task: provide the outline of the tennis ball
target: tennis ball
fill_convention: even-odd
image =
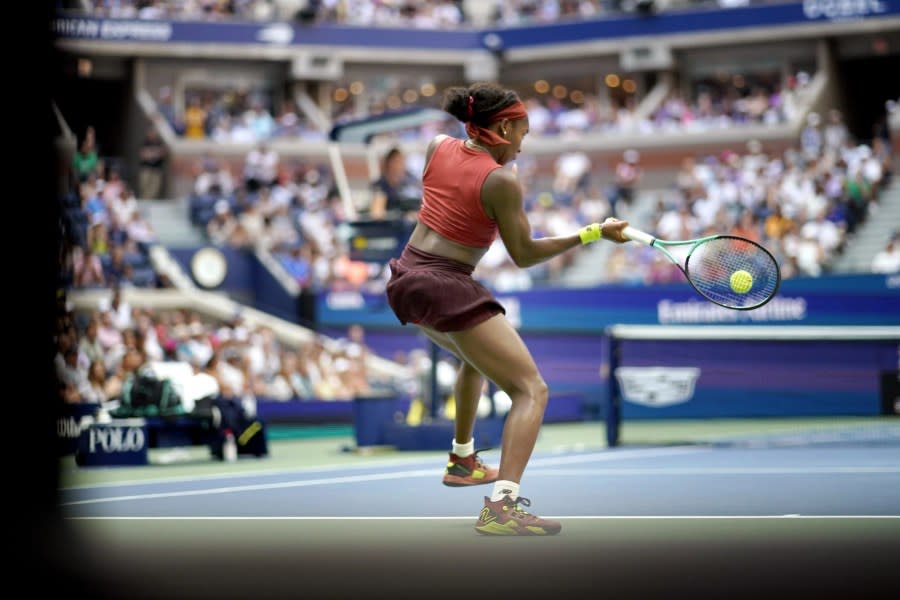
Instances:
[[[751,288],[753,284],[753,279],[750,273],[744,270],[738,270],[731,274],[730,281],[731,289],[735,292],[741,294],[747,293]]]

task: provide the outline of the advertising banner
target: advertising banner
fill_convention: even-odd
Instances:
[[[498,293],[497,297],[507,310],[507,315],[520,330],[526,332],[581,333],[601,333],[608,325],[619,324],[754,325],[863,325],[900,324],[900,275],[874,275],[862,274],[784,280],[776,297],[761,308],[748,311],[738,311],[722,308],[703,299],[687,283],[638,287],[614,285],[581,289],[540,289],[511,293]],[[356,322],[368,328],[392,329],[401,327],[382,294],[367,294],[353,291],[323,292],[318,299],[317,314],[320,324],[327,327],[345,327]]]

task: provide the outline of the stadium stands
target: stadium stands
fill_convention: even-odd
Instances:
[[[897,165],[899,92],[890,81],[872,81],[876,103],[840,92],[846,79],[897,64],[900,29],[897,2],[882,2],[879,10],[840,20],[816,3],[584,2],[427,2],[354,4],[358,10],[338,11],[345,4],[284,2],[228,3],[66,2],[54,26],[63,55],[61,92],[55,100],[71,183],[60,197],[67,252],[60,268],[63,285],[71,291],[109,288],[186,289],[192,275],[160,268],[165,248],[206,244],[253,254],[290,295],[328,291],[379,293],[385,277],[384,263],[355,260],[348,245],[349,223],[366,209],[378,171],[377,156],[393,146],[404,148],[410,173],[421,173],[423,144],[437,132],[463,135],[452,118],[380,137],[369,144],[342,144],[340,164],[327,134],[336,123],[413,106],[439,108],[441,88],[477,78],[501,78],[517,89],[530,108],[532,133],[517,164],[534,233],[552,235],[616,213],[667,238],[731,231],[759,239],[781,259],[785,278],[811,277],[870,264],[888,232],[869,228]],[[678,275],[640,247],[599,247],[527,270],[514,269],[500,244],[489,252],[475,274],[502,292],[549,287],[674,282]],[[140,144],[147,126],[155,127],[167,149],[162,199],[137,198]],[[291,367],[276,385],[281,363],[292,364],[313,347],[301,340],[277,352],[247,392],[287,397],[286,383],[303,370]],[[315,396],[345,398],[355,393],[333,381],[316,388]],[[629,188],[616,175],[639,166],[642,175]],[[639,43],[650,30],[658,34],[650,45]],[[89,322],[97,308],[80,304]],[[384,36],[385,26],[404,35]],[[882,26],[870,39],[872,22]],[[140,319],[163,319],[151,312]]]

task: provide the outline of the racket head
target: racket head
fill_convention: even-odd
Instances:
[[[711,302],[730,309],[741,310],[750,310],[761,307],[772,299],[778,291],[781,281],[780,269],[773,255],[761,245],[751,240],[737,236],[722,235],[705,239],[692,248],[685,260],[684,271],[686,278],[695,290]],[[735,291],[731,285],[731,275],[738,270],[748,272],[752,279],[752,283],[748,291]]]

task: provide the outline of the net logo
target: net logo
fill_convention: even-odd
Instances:
[[[137,452],[144,448],[146,441],[143,429],[138,427],[112,427],[91,427],[89,431],[89,452],[93,454],[99,450],[104,453]]]
[[[636,404],[653,407],[663,407],[688,402],[694,394],[695,383],[701,372],[700,368],[690,367],[658,367],[617,367],[614,372],[623,399]]]
[[[856,18],[883,14],[887,12],[887,6],[880,0],[804,0],[803,6],[804,15],[809,19],[815,19],[824,18],[833,20],[840,19]]]

